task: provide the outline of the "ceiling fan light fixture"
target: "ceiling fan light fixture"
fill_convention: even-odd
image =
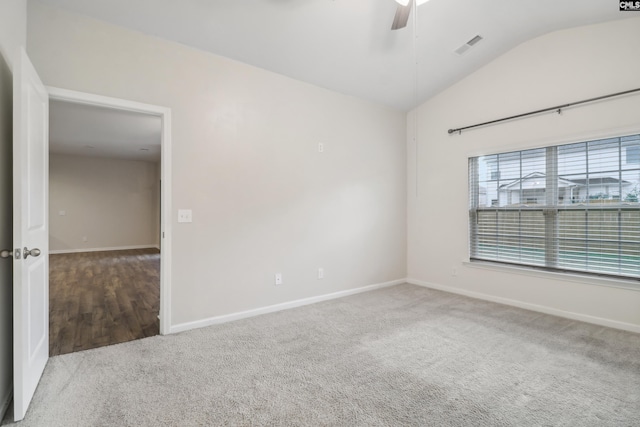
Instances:
[[[398,3],[403,6],[407,6],[408,5],[410,0],[394,0]],[[427,2],[429,0],[417,0],[416,2],[418,6]]]
[[[391,30],[396,30],[401,29],[406,27],[408,22],[409,16],[414,8],[414,4],[418,6],[424,3],[429,0],[395,0],[398,4],[392,25]]]

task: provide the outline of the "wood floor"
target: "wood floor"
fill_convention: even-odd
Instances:
[[[159,251],[155,249],[140,249],[138,250],[94,252],[50,255],[50,352],[51,356],[119,343],[159,334],[159,282],[160,259]]]

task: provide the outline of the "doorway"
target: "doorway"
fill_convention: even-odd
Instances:
[[[57,110],[68,113],[71,119],[66,122],[68,134],[57,140],[54,134],[50,135],[51,178],[50,183],[50,356],[123,342],[169,332],[170,200],[170,110],[161,107],[55,88],[47,88],[49,92],[51,127],[56,126]],[[77,172],[77,187],[67,189],[56,180],[69,178],[71,171]],[[99,124],[96,117],[107,121]],[[112,217],[107,213],[116,210]],[[54,180],[54,171],[59,174]]]

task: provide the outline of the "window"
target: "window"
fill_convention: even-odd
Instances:
[[[627,146],[626,149],[626,163],[629,164],[640,164],[640,146]]]
[[[469,158],[470,217],[470,259],[485,260],[540,267],[547,269],[612,275],[640,279],[640,162],[629,161],[640,149],[640,134],[557,146]]]

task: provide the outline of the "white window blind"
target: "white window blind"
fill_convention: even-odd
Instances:
[[[469,158],[470,217],[470,258],[541,267],[547,269],[601,274],[640,279],[640,164],[635,156],[640,149],[640,135],[628,136]]]

